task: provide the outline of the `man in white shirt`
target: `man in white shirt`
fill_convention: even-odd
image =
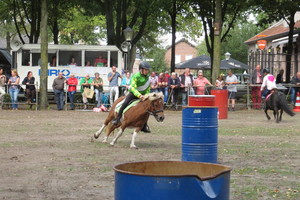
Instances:
[[[231,110],[234,111],[235,111],[235,98],[237,91],[236,84],[238,84],[239,83],[237,78],[233,73],[230,69],[228,72],[228,76],[226,78],[225,82],[227,86],[228,94],[228,108],[230,104],[230,99],[231,101]]]

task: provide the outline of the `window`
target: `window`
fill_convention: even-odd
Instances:
[[[102,67],[107,66],[107,56],[108,56],[107,52],[91,51],[86,51],[85,54],[85,66],[95,66]]]
[[[185,57],[185,61],[188,60],[189,60],[193,58],[193,55],[186,55]]]
[[[81,66],[82,61],[81,56],[81,51],[59,51],[59,65],[65,66],[68,65],[72,65]]]
[[[28,50],[23,50],[22,53],[22,65],[25,66],[30,66],[30,51]]]
[[[181,61],[181,55],[175,55],[175,64],[182,62]]]

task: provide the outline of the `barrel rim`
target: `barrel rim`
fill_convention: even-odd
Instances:
[[[191,108],[218,108],[218,106],[183,106],[182,109]]]
[[[233,169],[228,166],[212,163],[197,162],[187,161],[143,161],[139,162],[131,162],[119,164],[114,166],[113,169],[117,172],[125,174],[137,175],[138,176],[157,177],[196,177],[196,178],[201,180],[202,181],[213,179],[224,174],[228,173],[232,171],[232,170]],[[144,163],[154,163],[152,162],[159,163],[191,163],[195,165],[197,164],[204,165],[212,165],[227,168],[222,171],[218,173],[217,173],[213,176],[211,176],[201,177],[196,174],[185,174],[173,175],[151,174],[147,174],[135,172],[132,172],[119,169],[117,168],[126,165]]]
[[[213,98],[217,96],[215,95],[190,95],[187,97],[206,97]]]

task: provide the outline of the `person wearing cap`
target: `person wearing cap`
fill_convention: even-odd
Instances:
[[[212,85],[208,79],[203,76],[203,71],[201,70],[198,71],[198,76],[196,80],[194,80],[194,86],[196,89],[196,95],[204,95],[205,93],[205,91],[206,87],[204,86],[208,85],[212,86]]]
[[[112,124],[115,125],[119,124],[123,113],[123,110],[126,108],[130,101],[137,99],[141,99],[143,101],[145,97],[146,94],[150,93],[150,83],[149,74],[151,66],[148,62],[144,61],[140,63],[139,68],[139,72],[133,74],[131,80],[127,95],[120,109],[116,118],[112,120]],[[144,126],[141,131],[148,133],[151,132],[146,122]]]
[[[276,86],[276,81],[275,77],[271,74],[270,74],[268,69],[263,69],[264,78],[263,79],[262,85],[261,85],[262,97],[264,99],[266,98],[269,93],[270,95],[271,90],[278,88]]]

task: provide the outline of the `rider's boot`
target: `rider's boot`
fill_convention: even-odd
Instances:
[[[121,118],[122,117],[118,115],[118,116],[110,122],[114,125],[118,125],[120,122]]]
[[[148,125],[147,124],[146,122],[141,130],[142,132],[147,133],[151,133],[151,131]]]

